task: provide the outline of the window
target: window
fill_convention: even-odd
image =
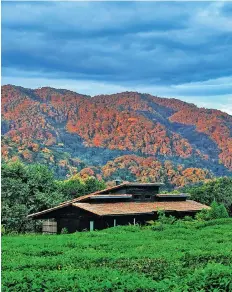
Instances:
[[[149,195],[145,195],[145,199],[151,199],[151,196]]]
[[[135,195],[133,196],[135,200],[140,200],[141,198],[141,196],[139,195]]]

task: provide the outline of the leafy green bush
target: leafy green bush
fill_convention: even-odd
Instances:
[[[182,221],[193,222],[194,220],[194,218],[190,216],[185,216],[182,220]]]
[[[174,216],[170,215],[171,216],[166,216],[166,214],[164,210],[158,210],[157,215],[158,213],[158,222],[165,224],[173,224],[176,220],[176,218]]]
[[[210,220],[224,218],[228,218],[229,216],[227,211],[224,205],[223,204],[219,204],[215,201],[211,204],[211,208],[209,209],[204,209],[197,213],[196,218],[198,220]]]
[[[202,220],[209,220],[210,218],[209,210],[207,209],[202,209],[201,211],[196,214],[195,218],[200,221],[200,220],[204,221]]]
[[[187,279],[187,283],[188,291],[232,291],[232,271],[231,267],[225,266],[221,264],[208,264],[206,267],[199,270],[196,270],[191,276],[189,275]]]
[[[229,217],[228,213],[224,205],[222,204],[218,204],[218,203],[214,201],[211,205],[211,209],[209,210],[210,214],[210,219],[214,219],[227,218]]]
[[[151,230],[156,231],[163,231],[165,229],[165,225],[163,224],[164,223],[159,222],[155,223],[155,224],[151,226]]]
[[[165,225],[170,225],[175,223],[177,219],[173,216],[166,216],[165,211],[163,210],[158,210],[157,215],[158,213],[158,219],[155,221],[151,220],[146,222],[150,229],[154,231],[163,231],[165,229]]]
[[[62,228],[61,233],[62,234],[68,234],[68,229],[66,228]]]

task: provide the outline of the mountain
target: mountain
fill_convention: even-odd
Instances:
[[[109,95],[100,95],[92,97],[76,93],[68,90],[45,87],[34,90],[6,84],[2,89],[2,159],[6,161],[18,158],[26,163],[39,162],[47,165],[54,170],[56,176],[62,178],[78,173],[82,175],[92,175],[109,180],[119,177],[125,180],[154,181],[162,180],[171,185],[177,186],[209,179],[214,176],[232,175],[232,116],[218,110],[199,108],[194,105],[175,99],[164,98],[135,92],[126,92]]]

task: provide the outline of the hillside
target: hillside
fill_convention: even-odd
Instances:
[[[80,94],[67,90],[50,88],[46,87],[33,90],[10,85],[2,86],[2,160],[19,159],[27,163],[38,162],[50,166],[59,178],[76,174],[81,171],[82,175],[89,174],[111,180],[118,176],[126,180],[153,181],[161,180],[176,186],[208,179],[213,176],[232,175],[232,116],[218,110],[199,108],[194,105],[175,99],[162,98],[135,92],[127,92],[110,95],[101,95],[92,97]]]

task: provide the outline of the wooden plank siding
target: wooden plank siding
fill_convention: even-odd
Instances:
[[[47,220],[43,221],[42,229],[42,233],[45,234],[45,233],[48,234],[57,234],[57,222],[55,221],[54,221]]]

